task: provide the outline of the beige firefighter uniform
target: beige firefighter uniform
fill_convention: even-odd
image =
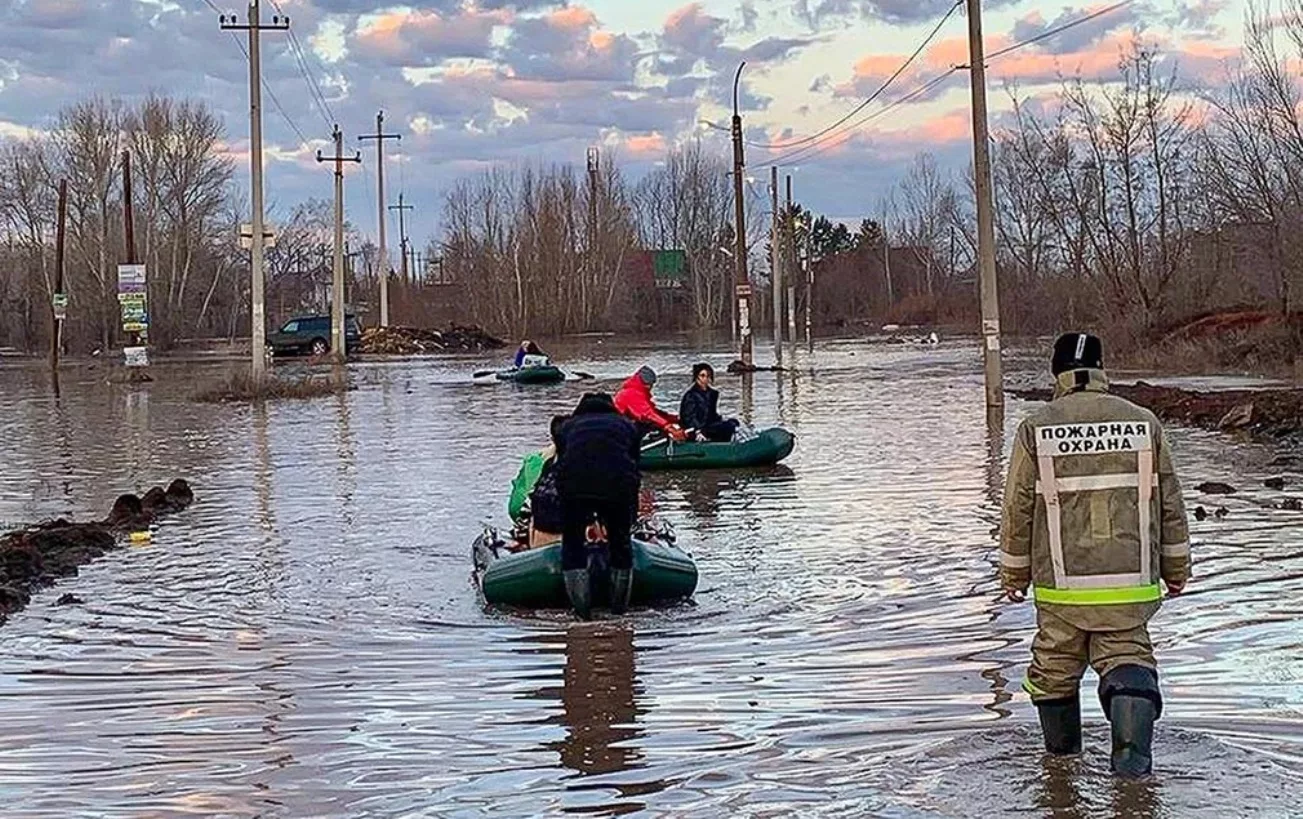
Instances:
[[[1156,666],[1146,624],[1161,606],[1160,580],[1179,586],[1191,575],[1188,533],[1181,492],[1163,429],[1153,413],[1109,392],[1107,378],[1100,369],[1066,371],[1058,376],[1053,401],[1024,420],[1018,429],[1005,488],[1001,537],[1000,576],[1004,588],[1025,590],[1030,582],[1037,609],[1038,630],[1032,646],[1032,660],[1024,686],[1035,702],[1075,696],[1087,663],[1102,677],[1120,665]]]

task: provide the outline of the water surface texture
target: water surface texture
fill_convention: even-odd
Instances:
[[[1034,621],[1032,607],[999,603],[996,581],[998,502],[1013,429],[1032,405],[1011,399],[1003,422],[988,427],[975,345],[891,346],[842,341],[788,354],[795,372],[725,376],[726,348],[634,347],[593,340],[553,353],[609,390],[646,360],[663,373],[656,393],[674,406],[698,357],[716,363],[725,411],[796,432],[796,452],[776,469],[648,475],[658,515],[671,522],[702,571],[695,602],[580,626],[561,616],[523,617],[482,609],[470,579],[470,542],[484,523],[504,524],[506,495],[522,454],[545,443],[549,415],[568,409],[591,384],[473,386],[469,372],[500,362],[487,356],[356,363],[349,372],[358,389],[340,397],[214,408],[187,399],[223,365],[160,365],[147,389],[106,384],[103,370],[66,372],[56,399],[43,372],[11,367],[0,373],[0,520],[13,524],[60,515],[100,517],[118,493],[185,476],[198,502],[160,524],[151,544],[116,551],[42,593],[0,629],[0,795],[10,816],[540,816],[567,813],[691,816],[1298,816],[1303,758],[1303,514],[1270,508],[1290,493],[1262,488],[1278,451],[1209,432],[1171,430],[1189,506],[1226,507],[1227,516],[1191,522],[1196,566],[1188,594],[1166,605],[1153,626],[1167,699],[1152,781],[1122,786],[1108,775],[1107,732],[1089,674],[1083,692],[1088,752],[1081,759],[1043,761],[1034,710],[1020,691]],[[1190,488],[1204,480],[1230,481],[1241,493],[1210,499]],[[1011,358],[1012,381],[1039,379],[1026,356]],[[65,591],[86,603],[55,607]]]

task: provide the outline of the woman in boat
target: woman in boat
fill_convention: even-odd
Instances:
[[[559,493],[557,489],[555,472],[557,445],[562,427],[570,415],[557,415],[552,418],[550,426],[551,443],[546,447],[525,457],[518,473],[513,482],[508,511],[513,521],[519,523],[527,517],[529,521],[527,548],[537,548],[560,542],[562,528]]]
[[[660,432],[678,441],[687,440],[678,419],[675,415],[661,410],[655,405],[652,393],[652,387],[657,379],[657,373],[649,366],[643,365],[635,374],[625,381],[614,397],[614,404],[619,413],[633,422],[641,436]]]
[[[679,413],[679,423],[685,429],[695,429],[696,441],[727,442],[733,439],[738,428],[738,420],[724,419],[718,412],[719,392],[713,388],[714,372],[710,364],[702,362],[693,367],[693,384],[682,397]]]
[[[535,342],[528,340],[523,340],[520,346],[517,350],[513,362],[513,366],[518,369],[527,364],[527,357],[536,356],[546,360],[548,357]]]

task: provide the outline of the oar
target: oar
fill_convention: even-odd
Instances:
[[[571,371],[570,374],[577,380],[595,380],[595,376],[590,373],[579,371]]]
[[[643,446],[639,449],[642,453],[665,444],[671,440],[673,440],[667,435]],[[694,428],[691,428],[683,430],[684,434],[690,437],[697,430]]]
[[[473,383],[480,385],[485,385],[497,383],[496,372],[492,370],[482,370],[474,372],[472,376]]]

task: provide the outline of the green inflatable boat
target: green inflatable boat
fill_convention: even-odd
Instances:
[[[795,443],[795,436],[785,429],[774,427],[759,432],[756,437],[746,441],[715,443],[660,441],[644,445],[640,459],[641,469],[648,470],[697,469],[723,469],[774,465],[792,453]]]
[[[519,384],[550,384],[563,382],[566,374],[560,369],[552,365],[542,365],[508,369],[495,372],[498,381],[509,381]]]
[[[494,530],[489,529],[476,540],[473,547],[476,578],[486,602],[491,605],[535,609],[570,609],[563,581],[560,544],[512,553]],[[695,563],[687,553],[672,544],[635,538],[633,544],[634,575],[630,603],[634,605],[664,603],[692,596],[696,588],[698,575]],[[609,604],[609,575],[606,568],[604,546],[593,543],[590,547],[590,567],[594,608],[606,608]]]

